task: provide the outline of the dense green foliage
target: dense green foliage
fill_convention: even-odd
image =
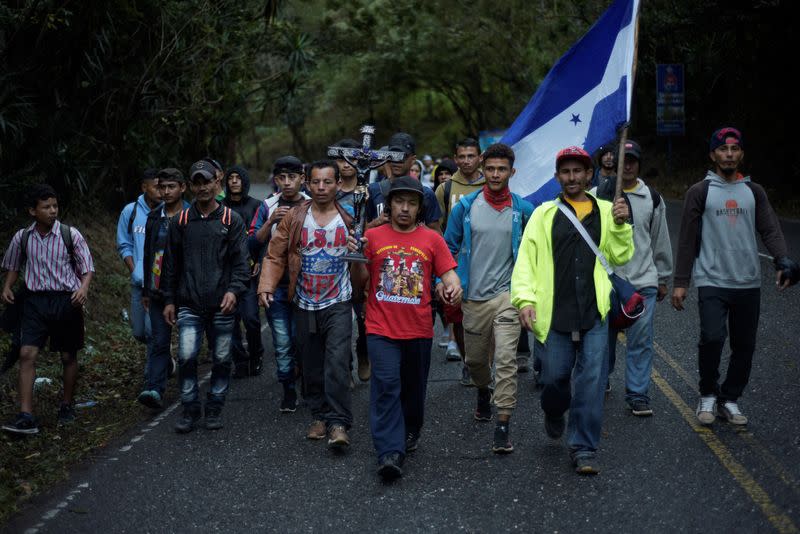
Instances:
[[[447,153],[457,138],[483,130],[507,127],[528,100],[553,63],[603,12],[610,0],[506,0],[443,0],[431,3],[411,0],[110,0],[102,2],[71,2],[67,0],[19,0],[0,5],[0,202],[10,207],[25,182],[46,179],[68,196],[88,196],[116,206],[129,197],[142,167],[174,165],[184,169],[195,159],[210,154],[228,163],[239,161],[263,173],[276,156],[292,151],[307,159],[318,157],[326,145],[344,136],[355,136],[361,122],[377,123],[381,143],[397,128],[416,135],[421,152]],[[633,134],[661,152],[665,144],[655,138],[655,63],[685,62],[687,82],[687,137],[676,140],[673,170],[702,167],[706,140],[713,127],[732,122],[745,130],[749,163],[761,181],[778,188],[787,174],[798,176],[797,165],[776,162],[774,144],[789,145],[785,55],[798,48],[795,32],[778,31],[789,17],[789,1],[773,0],[748,2],[649,0],[643,1]]]

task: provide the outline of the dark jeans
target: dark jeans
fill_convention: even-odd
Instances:
[[[349,429],[352,423],[350,381],[350,367],[352,335],[352,304],[348,301],[334,304],[321,310],[309,311],[295,306],[294,311],[297,353],[302,363],[305,395],[314,419],[324,421],[328,427],[335,425],[341,425]]]
[[[261,323],[256,290],[257,286],[257,278],[251,278],[249,288],[238,298],[237,309],[235,315],[232,342],[232,349],[233,359],[235,363],[259,362],[263,357],[264,352],[261,334]],[[240,321],[244,323],[245,333],[249,350],[245,350],[242,340]]]
[[[170,347],[172,328],[164,319],[163,315],[164,303],[157,299],[150,299],[149,311],[151,334],[148,343],[147,359],[145,369],[145,390],[156,390],[162,397],[166,388],[171,357]]]
[[[717,395],[720,401],[736,401],[741,395],[749,380],[760,312],[760,288],[738,289],[707,287],[699,287],[698,291],[701,334],[698,348],[700,379],[699,384],[700,394],[704,396]],[[718,381],[720,377],[719,368],[722,352],[729,329],[731,354],[725,380],[720,388]]]
[[[286,287],[279,286],[275,291],[272,303],[267,311],[267,316],[272,335],[277,372],[277,378],[280,383],[295,384],[295,369],[296,365],[294,341],[295,337],[295,326],[293,318],[293,306],[288,300],[288,292]]]
[[[601,434],[603,411],[608,364],[608,325],[598,319],[592,329],[583,333],[579,342],[573,341],[570,333],[562,333],[551,329],[544,344],[536,341],[535,350],[542,363],[541,381],[544,385],[541,397],[541,406],[546,415],[552,417],[562,416],[568,409],[567,441],[572,457],[593,456],[597,450]]]
[[[220,312],[204,314],[199,314],[189,308],[181,307],[178,312],[177,324],[179,335],[179,380],[181,391],[181,401],[185,407],[200,406],[197,372],[197,356],[202,344],[202,337],[205,332],[212,349],[212,370],[207,400],[209,404],[224,404],[230,381],[231,357],[230,351],[234,314],[224,315]]]
[[[388,453],[396,452],[405,455],[405,438],[408,433],[421,431],[424,420],[424,408],[431,355],[431,338],[396,340],[381,336],[369,334],[366,339],[372,371],[370,382],[370,399],[369,420],[374,446],[380,460]]]

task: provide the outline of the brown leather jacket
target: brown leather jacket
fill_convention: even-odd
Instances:
[[[258,285],[257,293],[274,293],[287,267],[289,274],[288,297],[290,303],[293,299],[302,263],[302,257],[300,239],[305,218],[313,201],[307,200],[301,204],[290,209],[277,227],[275,233],[270,239],[267,253],[262,262],[262,267]],[[353,218],[336,201],[335,205],[348,229],[352,227]]]

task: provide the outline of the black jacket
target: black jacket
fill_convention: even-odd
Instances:
[[[243,167],[233,166],[226,171],[225,176],[225,187],[226,195],[222,202],[240,215],[245,225],[245,232],[247,232],[260,205],[260,201],[254,198],[249,196],[250,185],[250,180],[248,172]],[[238,201],[233,201],[230,197],[231,194],[228,185],[228,177],[235,172],[240,175],[242,182],[242,198]]]
[[[248,256],[244,224],[240,216],[234,212],[230,212],[229,223],[223,222],[222,217],[230,209],[221,205],[205,219],[193,203],[183,224],[180,213],[170,224],[161,283],[165,304],[174,304],[179,307],[187,307],[200,314],[218,312],[225,292],[232,292],[239,298],[249,285]]]

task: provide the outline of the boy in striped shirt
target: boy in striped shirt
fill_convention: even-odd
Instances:
[[[56,193],[50,185],[33,185],[29,193],[28,212],[35,220],[32,225],[15,233],[2,261],[2,269],[8,270],[2,292],[2,300],[8,305],[22,306],[21,339],[19,382],[20,413],[11,421],[2,427],[5,431],[21,434],[36,434],[39,426],[32,414],[33,390],[36,357],[49,338],[51,351],[62,353],[64,396],[58,412],[59,425],[74,421],[73,394],[78,371],[77,352],[84,347],[84,328],[83,311],[94,270],[93,260],[85,240],[77,229],[67,227],[58,221],[58,202]],[[15,294],[11,288],[18,278],[20,271],[24,271],[24,290]]]

